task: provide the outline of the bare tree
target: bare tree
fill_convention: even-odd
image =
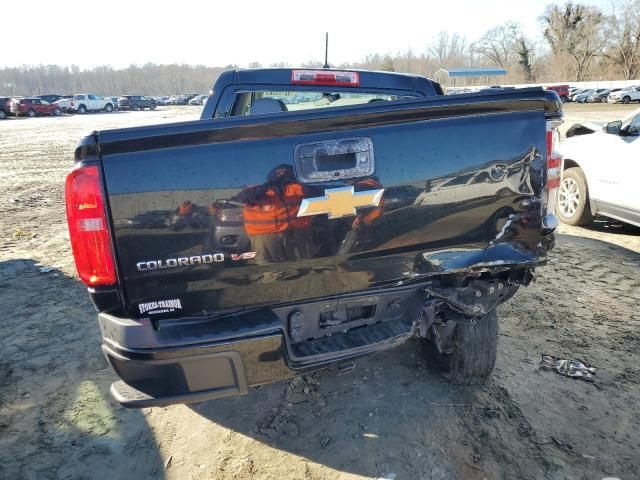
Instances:
[[[435,38],[429,48],[429,53],[434,57],[438,64],[438,68],[445,68],[463,64],[468,58],[468,50],[466,40],[457,33],[451,34],[444,32],[440,32]]]
[[[480,55],[481,59],[488,60],[492,66],[497,66],[508,70],[517,65],[522,72],[522,78],[529,83],[534,80],[532,60],[531,42],[525,36],[520,25],[514,22],[508,22],[488,30],[476,43],[471,46],[473,52]]]
[[[637,79],[640,75],[640,0],[622,0],[613,3],[613,13],[608,19],[606,27],[606,33],[610,41],[604,52],[605,57],[612,63],[625,79]]]
[[[385,55],[381,62],[380,63],[378,68],[383,71],[388,71],[393,72],[395,71],[394,64],[392,57],[389,55]]]
[[[545,38],[549,44],[554,54],[565,54],[573,61],[574,79],[579,82],[586,79],[595,57],[601,53],[606,44],[606,38],[602,29],[605,19],[601,11],[596,7],[568,2],[562,6],[555,4],[548,5],[543,15],[540,19],[543,25]]]
[[[488,59],[491,63],[502,68],[506,68],[513,63],[517,33],[519,30],[518,25],[514,23],[507,23],[493,28],[488,31],[476,42],[472,46],[473,51]]]
[[[532,56],[531,49],[528,43],[528,40],[524,36],[520,36],[516,38],[515,47],[515,51],[518,57],[518,63],[523,71],[524,75],[525,82],[530,83],[535,82],[535,77],[533,73],[533,68],[531,56]]]

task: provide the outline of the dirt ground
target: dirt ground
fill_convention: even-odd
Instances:
[[[63,183],[78,136],[90,130],[196,118],[198,109],[186,107],[144,112],[126,112],[0,121],[0,412],[0,479],[26,479],[335,479],[378,478],[415,479],[563,479],[640,478],[640,257],[640,229],[602,221],[587,229],[562,226],[558,244],[547,267],[539,269],[537,281],[499,309],[501,319],[498,364],[492,379],[482,388],[453,388],[428,369],[417,341],[362,360],[350,375],[327,371],[256,389],[246,396],[188,406],[127,410],[116,405],[106,393],[115,377],[100,353],[98,328],[93,307],[73,268],[64,216]],[[599,368],[594,384],[538,370],[541,353],[583,360]],[[637,107],[601,105],[569,105],[566,125],[581,119],[614,119]]]

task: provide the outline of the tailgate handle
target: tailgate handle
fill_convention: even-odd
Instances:
[[[371,139],[367,137],[354,138],[314,142],[296,145],[294,151],[296,176],[301,183],[306,183],[367,177],[373,175],[375,169],[374,160],[373,143]]]

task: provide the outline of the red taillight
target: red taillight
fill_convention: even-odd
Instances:
[[[323,70],[292,70],[291,84],[314,85],[347,86],[355,87],[359,86],[359,74],[356,72]]]
[[[82,281],[88,286],[111,285],[116,284],[116,276],[107,223],[104,199],[101,188],[99,171],[97,166],[84,166],[74,170],[67,176],[65,190],[67,219],[72,249],[78,273]]]
[[[546,184],[547,198],[547,209],[549,213],[554,213],[557,191],[560,185],[563,166],[563,160],[562,156],[557,150],[559,143],[559,138],[558,127],[561,123],[557,121],[549,121],[547,124],[546,138],[547,156],[547,180]]]
[[[546,133],[547,155],[547,188],[549,189],[558,188],[560,184],[560,180],[562,171],[562,157],[556,149],[558,144],[558,131],[556,126],[549,126]]]

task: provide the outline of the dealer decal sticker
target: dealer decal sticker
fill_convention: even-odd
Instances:
[[[165,313],[170,313],[182,309],[182,307],[180,299],[169,299],[165,300],[161,300],[138,304],[140,314],[148,313],[150,315]]]

